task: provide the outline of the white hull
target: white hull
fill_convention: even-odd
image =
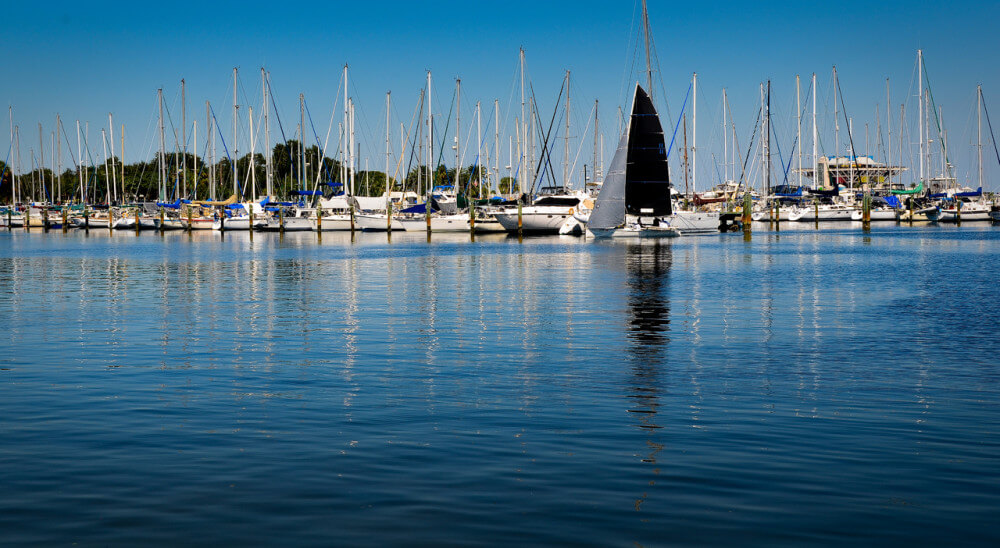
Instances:
[[[313,230],[326,232],[329,231],[350,231],[352,227],[351,218],[350,214],[337,214],[331,215],[323,216],[320,224],[315,217],[310,219],[310,224]],[[356,217],[354,226],[356,230],[360,229],[357,222]],[[384,222],[383,229],[384,231]]]
[[[454,215],[433,215],[430,217],[431,227],[431,232],[469,232],[469,221],[468,216],[460,214]],[[425,217],[417,217],[399,220],[406,231],[418,232],[427,230],[427,221]]]
[[[789,221],[798,222],[837,221],[852,221],[852,215],[856,209],[846,207],[826,208],[821,207],[818,211],[818,217],[816,209],[807,207],[795,210],[789,215]]]
[[[674,228],[679,229],[683,235],[694,234],[701,234],[720,233],[720,213],[716,212],[686,211],[678,211],[666,218],[669,225]]]
[[[878,210],[870,210],[870,221],[896,221],[898,216],[896,210],[890,209],[882,209]],[[863,213],[861,210],[852,211],[852,221],[863,221]]]
[[[215,221],[212,226],[213,230],[236,231],[246,231],[250,230],[250,220],[249,216],[241,216],[239,217],[230,218],[225,220],[224,224],[220,221]],[[253,223],[257,227],[261,226],[265,223],[256,218]]]
[[[380,215],[356,215],[355,220],[358,228],[365,231],[383,232],[387,231],[387,216],[384,214]],[[396,231],[406,230],[398,218],[393,218],[391,222],[391,230]]]
[[[773,209],[770,211],[756,211],[752,213],[751,217],[753,221],[764,222],[768,222],[772,220]],[[789,208],[779,209],[778,221],[790,221],[791,209]]]
[[[643,238],[672,238],[681,236],[681,231],[673,227],[644,227],[631,226],[622,228],[606,229],[587,229],[594,238],[632,238],[636,239]]]
[[[947,222],[952,223],[957,222],[992,221],[990,211],[986,209],[976,208],[972,208],[964,209],[959,212],[955,209],[942,209],[939,215],[938,222]]]
[[[102,217],[85,219],[81,217],[81,218],[73,218],[73,224],[79,228],[90,229],[109,229],[109,219],[106,217]]]
[[[191,230],[212,230],[214,221],[212,218],[192,218],[189,223],[185,218],[185,225]]]
[[[19,215],[12,215],[8,221],[8,216],[4,215],[0,219],[0,226],[5,227],[14,228],[23,227],[24,223],[23,216]]]
[[[528,233],[558,233],[560,229],[567,220],[573,218],[568,208],[560,212],[530,212],[522,211],[522,231]],[[507,232],[518,232],[518,216],[516,210],[505,210],[506,211],[494,215]]]
[[[278,232],[282,231],[289,232],[296,232],[313,231],[313,226],[309,219],[304,217],[285,217],[282,224],[282,219],[276,217],[272,217],[265,223],[259,224],[256,228],[257,230],[273,232]]]

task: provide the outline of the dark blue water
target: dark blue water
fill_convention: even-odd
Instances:
[[[1000,348],[998,340],[1000,229],[972,225],[959,228],[877,226],[869,235],[853,228],[756,232],[749,244],[739,235],[693,237],[643,245],[556,237],[524,240],[412,235],[317,235],[171,234],[0,233],[0,308],[5,333],[0,361],[0,544],[171,545],[251,544],[616,545],[994,544],[1000,542]]]

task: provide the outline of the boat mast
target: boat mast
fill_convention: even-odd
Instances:
[[[724,152],[724,159],[723,163],[724,169],[724,182],[729,182],[729,162],[728,139],[727,114],[727,92],[725,87],[723,90],[723,102],[722,109],[723,107],[722,121]]]
[[[197,153],[198,149],[197,130],[197,121],[196,118],[193,122],[193,148],[195,152],[193,156],[193,173],[194,177],[192,187],[192,191],[194,199],[197,200],[197,188],[199,179],[198,162],[198,157]]]
[[[344,161],[347,157],[348,153],[346,149],[350,146],[348,140],[347,132],[349,131],[349,115],[348,92],[348,64],[345,63],[343,70],[344,93],[343,98],[344,111],[343,112],[343,120],[341,134],[341,160],[342,184],[345,197],[352,195],[348,186],[348,168]]]
[[[567,192],[569,188],[569,162],[570,148],[569,144],[570,134],[570,71],[566,70],[566,91],[565,114],[564,156],[563,191]]]
[[[892,146],[891,117],[892,110],[891,107],[891,102],[889,78],[886,78],[886,95],[887,99],[886,118],[888,136],[887,137],[888,146],[886,148],[886,153],[887,175],[886,180],[891,189],[891,178],[893,173],[891,152]]]
[[[62,165],[61,144],[62,140],[59,137],[62,126],[60,117],[57,113],[57,118],[56,127],[50,139],[55,141],[55,150],[56,154],[52,157],[53,148],[50,144],[50,156],[52,156],[50,161],[54,169],[53,174],[53,185],[55,188],[50,189],[50,194],[55,193],[59,202],[62,202]],[[61,132],[65,135],[64,127]]]
[[[210,137],[208,150],[209,156],[209,185],[210,201],[216,201],[215,178],[215,125],[211,113],[210,102],[206,100],[206,115],[209,135]]]
[[[476,106],[477,130],[477,159],[476,163],[477,173],[476,177],[477,181],[478,198],[482,198],[482,186],[483,188],[482,177],[483,173],[482,166],[482,135],[481,112],[481,105],[480,101],[477,101]]]
[[[646,0],[642,0],[642,10],[643,28],[645,48],[646,58],[646,70],[648,93],[652,103],[653,97],[652,72],[650,54],[650,32],[648,16],[647,4]]]
[[[797,73],[796,78],[796,102],[797,108],[796,112],[797,124],[797,135],[796,142],[797,146],[798,176],[797,178],[798,182],[797,186],[802,187],[802,163],[801,130],[801,92],[800,77]]]
[[[350,163],[349,167],[350,185],[350,196],[355,197],[355,189],[357,165],[357,152],[355,136],[355,111],[352,97],[349,101],[349,109],[350,117],[349,126]]]
[[[918,49],[918,109],[919,113],[918,117],[919,165],[919,172],[921,183],[925,178],[925,158],[924,121],[923,67],[922,54],[922,50]]]
[[[305,168],[306,166],[305,153],[304,115],[304,94],[300,93],[300,122],[299,171],[299,189],[302,190],[305,188]]]
[[[268,197],[273,196],[273,179],[271,159],[271,154],[269,124],[269,115],[270,105],[268,76],[263,66],[261,69],[263,102],[263,110],[265,133],[265,145],[266,149],[265,158],[265,170],[266,192]]]
[[[78,153],[76,161],[77,172],[78,174],[79,188],[81,195],[81,201],[85,203],[87,196],[85,190],[83,172],[80,129],[80,121],[76,119],[76,132],[78,148]]]
[[[839,141],[839,104],[837,98],[839,83],[837,77],[836,65],[833,68],[833,75],[834,87],[833,85],[835,120],[835,158],[840,158]]]
[[[108,159],[107,136],[105,131],[102,127],[101,131],[104,156],[104,161],[106,185],[106,203],[111,204],[111,184],[108,163]]]
[[[494,105],[495,119],[495,130],[494,135],[495,139],[494,144],[494,175],[496,182],[497,191],[499,192],[500,188],[499,184],[500,180],[499,173],[499,159],[500,155],[499,132],[499,118],[498,99],[495,99]]]
[[[594,134],[593,157],[593,179],[594,183],[602,179],[602,175],[599,170],[598,165],[598,159],[600,150],[599,141],[599,100],[595,99],[594,120]]]
[[[693,101],[692,120],[692,135],[691,158],[691,187],[692,193],[697,193],[697,95],[697,74],[695,71],[692,78],[692,97]]]
[[[525,84],[524,65],[525,59],[524,50],[522,46],[519,55],[520,66],[521,108],[520,119],[521,127],[518,131],[519,149],[518,186],[518,200],[519,204],[524,193],[524,186],[526,155],[525,144],[527,137],[527,123],[525,119]]]
[[[813,177],[813,182],[816,188],[820,188],[825,185],[820,181],[818,153],[818,138],[817,115],[817,103],[816,98],[817,94],[816,85],[816,73],[812,74],[812,137]]]
[[[983,184],[983,170],[982,147],[982,129],[981,125],[982,95],[981,84],[977,86],[977,138],[978,160],[978,182],[979,190],[982,190]]]
[[[432,189],[435,183],[434,178],[434,173],[432,164],[434,155],[433,153],[432,100],[432,82],[431,71],[427,70],[427,99],[426,103],[427,109],[427,116],[426,120],[427,130],[427,172],[426,195],[426,200],[427,206],[424,208],[429,215],[430,208],[430,199],[432,195]]]
[[[456,113],[455,153],[455,163],[454,190],[457,196],[460,190],[461,184],[461,129],[460,121],[461,105],[461,79],[456,77]],[[466,190],[466,197],[470,196],[467,188]]]
[[[109,127],[110,151],[111,154],[110,165],[112,178],[111,189],[111,201],[109,202],[109,206],[113,203],[117,203],[117,171],[115,163],[115,146],[113,127],[114,129],[112,113],[108,113]]]
[[[248,110],[250,151],[248,161],[248,168],[250,173],[251,185],[251,200],[255,199],[257,194],[256,183],[255,154],[255,138],[253,112],[252,105],[248,105]]]
[[[185,79],[182,78],[181,83],[182,115],[182,150],[183,154],[182,159],[181,173],[182,177],[182,197],[188,197],[186,182],[187,145],[186,134],[186,88]]]
[[[391,197],[391,189],[389,173],[390,155],[390,128],[391,120],[390,116],[391,96],[391,91],[387,91],[386,96],[386,126],[385,155],[384,189],[386,200],[386,210],[388,214]]]
[[[158,88],[159,119],[159,192],[159,198],[161,202],[166,200],[165,191],[165,172],[166,168],[165,164],[164,143],[163,103],[162,92],[162,88]]]
[[[237,161],[238,157],[238,115],[237,92],[237,68],[234,66],[233,73],[233,145],[234,149],[232,165],[233,191],[234,195],[238,195]]]

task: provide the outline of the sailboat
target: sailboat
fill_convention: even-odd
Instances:
[[[668,219],[672,214],[670,186],[663,131],[655,108],[648,94],[640,85],[636,84],[629,121],[611,163],[588,223],[588,231],[595,237],[638,237],[642,238],[675,237],[681,234],[680,230],[670,225]]]

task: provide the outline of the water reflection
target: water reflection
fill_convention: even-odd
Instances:
[[[626,281],[629,318],[627,334],[629,360],[631,364],[631,380],[628,393],[629,403],[628,412],[638,419],[637,426],[646,433],[645,446],[642,451],[642,462],[653,466],[652,472],[654,477],[648,481],[646,488],[634,502],[635,511],[641,511],[660,472],[657,462],[657,456],[664,448],[664,444],[659,440],[658,431],[663,428],[657,420],[662,388],[660,378],[661,370],[667,363],[670,321],[669,276],[673,258],[671,243],[652,242],[629,245],[626,249]]]

